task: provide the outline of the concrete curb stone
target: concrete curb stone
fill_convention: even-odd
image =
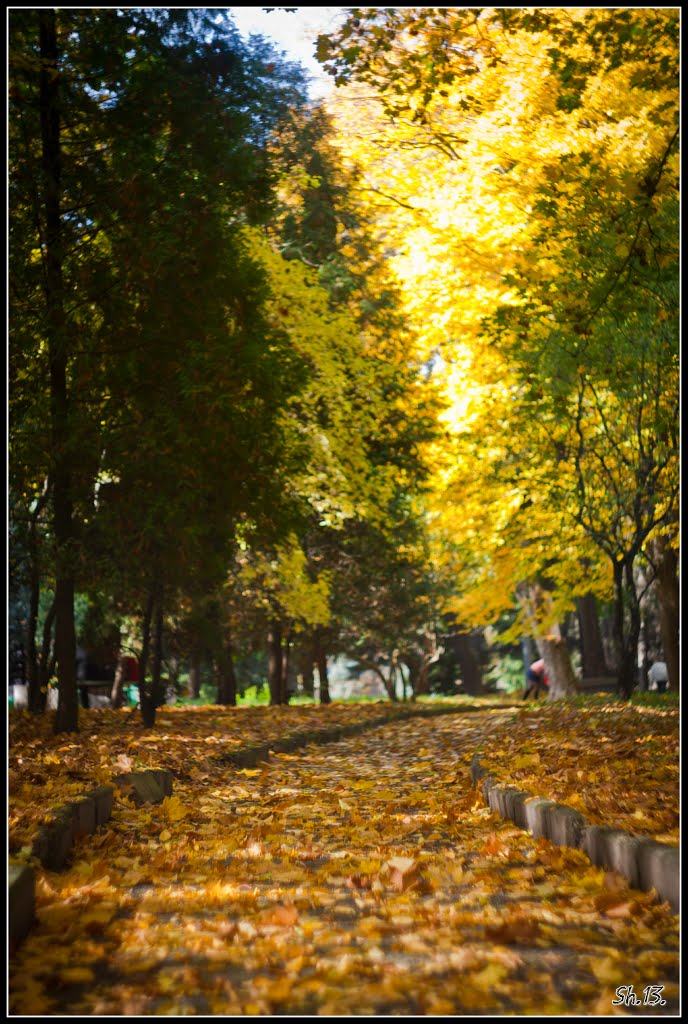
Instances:
[[[169,771],[158,769],[151,769],[143,771],[123,773],[114,779],[115,785],[130,796],[136,806],[140,806],[149,803],[159,804],[168,796],[172,796],[172,775]]]
[[[654,888],[662,899],[667,900],[675,911],[679,913],[680,903],[680,850],[676,847],[671,847],[653,840],[643,840],[637,851],[641,889],[647,889]]]
[[[530,831],[534,838],[550,838],[550,816],[549,812],[556,807],[556,802],[538,797],[534,797],[525,801],[525,813],[528,831]]]
[[[582,832],[586,823],[584,818],[580,812],[556,802],[548,811],[549,836],[556,845],[579,848]]]
[[[47,871],[61,871],[67,865],[75,838],[93,833],[108,821],[111,815],[114,798],[114,787],[109,785],[102,785],[65,804],[54,808],[51,813],[51,821],[40,827],[32,845],[32,853]],[[8,909],[9,937],[12,948],[16,949],[26,936],[34,920],[35,908],[35,874],[30,865],[8,864]],[[145,777],[144,785],[150,792],[160,796],[160,800],[172,794],[172,772],[158,769],[140,773],[128,773],[135,780],[134,785],[140,785],[141,776]]]
[[[496,780],[495,776],[488,774],[477,752],[472,758],[470,772],[474,785],[481,788],[484,799],[489,808],[529,832],[536,838],[545,837],[558,846],[569,846],[584,851],[593,865],[616,871],[625,877],[631,887],[646,891],[655,890],[660,900],[668,902],[675,913],[680,911],[680,857],[678,848],[606,826],[590,825],[580,813],[563,804],[531,795]]]

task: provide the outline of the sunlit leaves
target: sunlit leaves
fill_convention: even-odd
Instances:
[[[622,878],[592,867],[582,853],[535,839],[491,814],[469,784],[468,761],[482,738],[501,750],[514,727],[513,715],[484,713],[403,724],[334,745],[271,758],[255,775],[238,775],[208,761],[205,787],[178,777],[174,793],[189,815],[170,823],[161,806],[137,809],[118,804],[103,845],[96,835],[84,841],[74,868],[59,876],[38,877],[38,924],[11,965],[11,995],[16,1011],[183,1014],[358,1013],[364,1006],[374,1013],[542,1012],[607,1012],[613,992],[600,994],[600,976],[614,978],[614,964],[628,964],[622,983],[663,983],[668,1000],[676,1000],[675,974],[678,954],[676,920],[648,894],[629,890]],[[179,714],[170,714],[166,738],[157,737],[158,752],[172,757],[177,745],[194,743]],[[301,710],[234,711],[237,720],[270,722]],[[417,780],[430,776],[444,784],[419,788]],[[333,706],[316,714],[341,718],[343,709]],[[184,714],[188,724],[204,720],[191,708]],[[378,789],[393,796],[375,801]]]

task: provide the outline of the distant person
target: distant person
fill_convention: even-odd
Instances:
[[[530,665],[527,671],[527,679],[526,688],[523,697],[524,700],[531,696],[538,697],[540,689],[546,690],[549,685],[549,681],[546,674],[544,659],[539,659]]]
[[[649,689],[656,689],[660,693],[665,692],[668,681],[668,673],[666,663],[662,661],[655,661],[648,671],[648,675]]]

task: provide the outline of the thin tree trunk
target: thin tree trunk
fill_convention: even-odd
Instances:
[[[641,619],[639,601],[633,575],[633,560],[629,558],[623,561],[615,562],[613,567],[614,577],[614,636],[618,668],[617,677],[617,688],[619,695],[625,699],[630,699],[637,680],[637,661]]]
[[[117,709],[122,707],[124,700],[124,683],[125,669],[126,665],[124,652],[120,642],[118,648],[115,673],[110,699],[112,707]]]
[[[154,607],[154,594],[152,590],[147,601],[142,624],[142,644],[139,662],[139,687],[142,721],[145,728],[151,728],[155,725],[156,708],[151,690],[146,683],[146,677],[150,648],[150,638],[151,624]]]
[[[327,665],[327,655],[324,647],[320,630],[316,630],[314,637],[314,660],[318,671],[319,679],[319,699],[321,704],[329,704],[331,701],[329,690],[329,683]]]
[[[63,261],[60,206],[61,174],[58,50],[55,9],[42,9],[39,13],[41,66],[39,78],[45,221],[45,279],[46,327],[50,373],[50,404],[52,440],[53,522],[56,564],[55,606],[56,610],[55,652],[59,679],[59,695],[54,727],[55,733],[78,731],[78,703],[76,673],[76,644],[74,618],[74,533],[70,452],[70,409],[67,381],[67,345],[64,314]]]
[[[188,680],[188,696],[192,699],[197,699],[200,694],[200,679],[201,657],[200,646],[196,637],[194,637],[190,658]]]
[[[269,625],[267,638],[268,670],[268,681],[270,693],[270,705],[278,705],[283,703],[282,696],[282,646],[281,641],[282,637],[281,624],[276,620],[271,620]]]
[[[163,640],[163,594],[162,585],[158,584],[155,606],[155,624],[153,654],[152,689],[152,696],[156,710],[164,704],[165,700],[162,684]]]

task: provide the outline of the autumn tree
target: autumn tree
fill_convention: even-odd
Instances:
[[[61,691],[56,728],[77,728],[72,605],[76,575],[87,559],[81,540],[98,518],[101,555],[91,548],[87,557],[105,561],[109,543],[121,560],[115,585],[124,577],[124,550],[127,544],[129,595],[143,610],[143,665],[152,628],[160,638],[164,606],[184,567],[227,540],[237,516],[262,501],[283,447],[277,421],[279,397],[303,385],[302,364],[263,318],[264,275],[249,256],[241,224],[266,210],[272,182],[264,157],[269,128],[301,94],[292,68],[281,75],[278,61],[268,66],[266,50],[248,51],[233,29],[202,11],[114,11],[14,12],[11,27],[13,89],[11,118],[13,342],[11,363],[13,438],[19,466],[31,464],[31,452],[42,445],[51,506],[56,586],[56,650]],[[96,499],[100,481],[118,487],[119,503]],[[52,435],[47,437],[37,410],[43,402],[52,410]],[[34,501],[42,474],[21,492]],[[118,532],[104,540],[105,523]],[[159,639],[154,645],[154,664],[159,665]],[[151,693],[147,716],[160,695]]]
[[[406,307],[422,324],[429,352],[437,351],[479,395],[504,393],[497,421],[489,425],[464,390],[454,405],[454,421],[466,436],[484,424],[501,448],[522,458],[519,503],[537,493],[554,547],[532,568],[547,572],[553,557],[573,566],[562,538],[577,534],[579,578],[589,573],[591,540],[594,563],[606,558],[614,598],[620,691],[630,693],[637,647],[637,564],[649,558],[654,537],[672,534],[677,497],[677,198],[677,15],[672,11],[410,9],[355,9],[336,35],[320,41],[320,54],[339,84],[351,83],[334,102],[342,152],[365,169],[369,207],[378,213],[378,235],[386,240],[407,291]],[[568,572],[558,571],[564,601],[584,594]],[[516,403],[523,414],[515,424],[506,403]],[[495,358],[506,387],[493,377]],[[509,594],[518,592],[518,581],[511,576]],[[485,537],[477,531],[472,542],[481,546]],[[509,431],[500,440],[497,424]]]

